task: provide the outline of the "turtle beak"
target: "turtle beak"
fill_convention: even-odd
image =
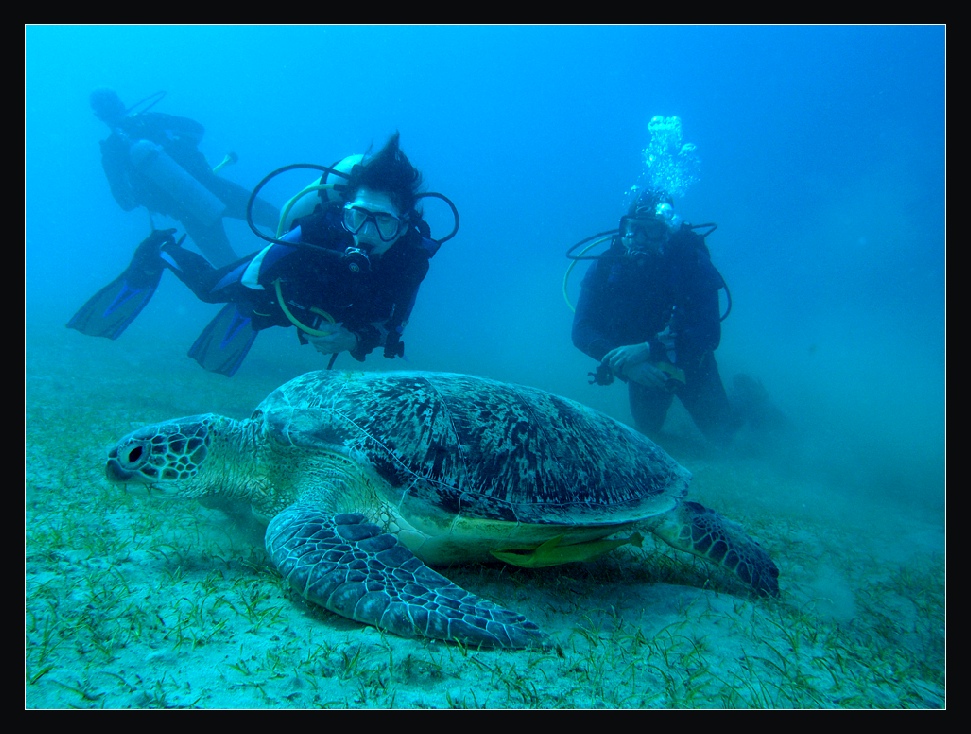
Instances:
[[[122,484],[126,493],[135,496],[145,496],[151,493],[152,488],[145,477],[139,473],[126,470],[117,459],[109,458],[106,464],[105,471],[106,478],[111,482],[117,484]]]
[[[105,468],[105,475],[110,482],[123,485],[126,493],[130,495],[139,497],[150,496],[169,496],[158,485],[149,482],[147,478],[138,472],[127,471],[116,459],[109,459]]]
[[[150,440],[130,434],[109,450],[105,470],[106,478],[110,481],[120,483],[135,482],[139,484],[150,484],[155,474],[150,461],[152,446]],[[151,475],[146,475],[145,469],[152,470]]]
[[[105,470],[106,478],[110,481],[120,483],[126,483],[135,480],[140,476],[137,473],[128,471],[121,466],[117,459],[111,458],[107,462]]]

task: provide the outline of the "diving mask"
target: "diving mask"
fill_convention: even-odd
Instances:
[[[628,251],[639,252],[655,250],[665,242],[672,231],[676,228],[678,219],[674,213],[673,206],[668,201],[658,201],[650,208],[645,207],[636,211],[633,216],[621,217],[619,229],[622,240]]]
[[[396,239],[402,229],[403,223],[401,219],[394,215],[387,212],[373,211],[349,202],[344,208],[342,222],[344,228],[353,235],[357,235],[369,221],[373,222],[379,238],[384,242],[390,242]]]
[[[622,217],[620,224],[620,234],[625,247],[630,251],[642,251],[655,250],[666,241],[670,232],[668,223],[662,220],[646,218]]]

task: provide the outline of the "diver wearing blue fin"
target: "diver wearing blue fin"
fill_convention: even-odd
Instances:
[[[349,166],[322,169],[339,175],[347,183],[311,185],[302,194],[320,192],[319,201],[298,217],[285,219],[280,228],[290,224],[291,230],[275,238],[262,235],[248,218],[254,232],[272,244],[253,254],[217,269],[204,257],[185,248],[171,237],[150,237],[140,245],[131,266],[107,288],[99,292],[68,325],[90,335],[117,337],[148,301],[164,268],[172,271],[203,303],[226,304],[188,351],[205,370],[229,376],[235,374],[255,340],[257,332],[272,326],[295,327],[301,344],[311,343],[317,351],[333,359],[344,350],[360,361],[381,345],[387,358],[404,356],[402,335],[433,256],[443,242],[458,233],[458,215],[454,205],[439,193],[419,193],[422,177],[399,148],[397,133],[374,155],[352,156]],[[449,235],[435,241],[418,203],[424,196],[445,200],[455,215],[455,227]],[[250,197],[253,204],[260,187]]]
[[[86,335],[116,340],[149,302],[156,289],[166,267],[176,269],[179,261],[191,270],[197,279],[208,272],[216,272],[204,258],[181,248],[186,236],[175,239],[175,229],[155,230],[140,243],[128,268],[112,282],[100,290],[82,306],[66,325]],[[232,376],[236,372],[255,340],[256,333],[246,309],[231,303],[224,307],[191,347],[188,354],[209,371]]]
[[[104,337],[113,340],[117,339],[149,302],[159,283],[164,269],[164,264],[159,258],[160,249],[167,244],[180,246],[186,235],[177,242],[174,237],[175,229],[154,230],[138,247],[128,268],[111,283],[103,288],[84,304],[66,325],[88,336]]]

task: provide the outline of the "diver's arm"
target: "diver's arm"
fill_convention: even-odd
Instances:
[[[328,333],[320,335],[305,334],[306,340],[319,352],[326,355],[335,354],[345,351],[353,353],[358,343],[358,338],[355,333],[338,324],[334,324]],[[359,361],[364,361],[362,356]]]
[[[607,332],[604,316],[616,304],[611,304],[607,294],[599,283],[603,280],[597,277],[596,270],[602,263],[595,261],[583,279],[572,326],[572,341],[578,349],[597,361],[601,361],[608,352],[620,345],[615,338],[611,337]]]
[[[607,352],[602,359],[616,374],[623,375],[636,366],[652,362],[652,349],[649,342],[643,342],[617,347]]]
[[[378,346],[388,333],[383,324],[378,321],[373,324],[366,324],[361,326],[351,327],[344,323],[327,325],[322,325],[319,329],[328,332],[320,335],[305,334],[303,338],[322,354],[335,354],[346,351],[357,360],[363,362],[367,356]]]
[[[163,135],[169,139],[182,141],[197,147],[201,142],[205,133],[205,129],[202,124],[188,117],[170,115],[162,113],[152,113],[145,116],[150,124]]]
[[[659,390],[665,386],[666,376],[654,364],[663,358],[664,351],[659,341],[653,337],[642,342],[626,343],[613,334],[609,328],[608,314],[626,313],[626,307],[618,293],[605,284],[606,279],[597,276],[595,269],[603,264],[597,261],[584,278],[573,324],[573,342],[580,350],[607,366],[612,374],[626,381],[633,381]]]

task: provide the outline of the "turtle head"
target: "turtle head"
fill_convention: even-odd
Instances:
[[[118,483],[146,485],[164,496],[199,496],[212,494],[218,482],[213,476],[212,455],[220,435],[235,421],[215,414],[204,414],[181,418],[142,427],[120,439],[109,452],[105,470],[108,480]]]

